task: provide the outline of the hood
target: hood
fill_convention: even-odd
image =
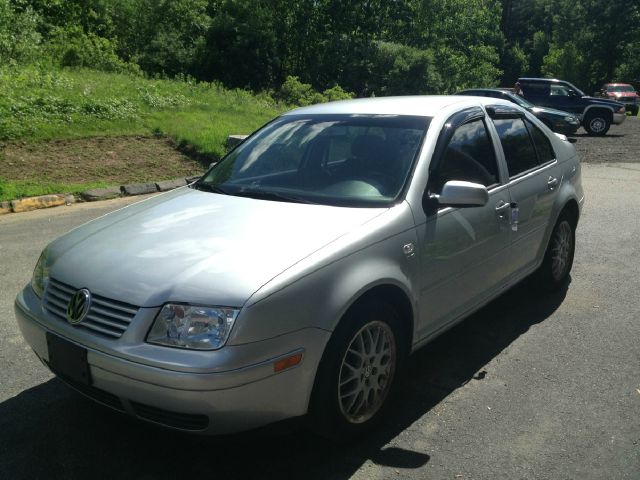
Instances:
[[[619,107],[625,106],[619,102],[612,100],[602,98],[587,96],[583,96],[582,98],[589,101],[590,103],[595,104],[601,104],[613,107],[621,108]]]
[[[143,307],[158,306],[168,301],[239,307],[260,287],[300,260],[386,211],[379,208],[351,208],[268,201],[203,192],[185,187],[117,211],[81,226],[52,243],[49,248],[51,277],[78,288],[86,288],[99,295]]]
[[[612,92],[607,94],[611,99],[622,98],[634,98],[638,96],[639,95],[635,92],[616,92],[614,93]]]
[[[572,113],[551,108],[545,107],[536,106],[532,108],[532,113],[542,113],[547,115],[556,116],[563,118],[569,116],[578,118]]]

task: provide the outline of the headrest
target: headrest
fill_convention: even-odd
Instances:
[[[387,150],[386,142],[381,137],[374,135],[361,135],[354,140],[351,147],[351,151],[353,156],[361,158],[370,157],[380,155]]]

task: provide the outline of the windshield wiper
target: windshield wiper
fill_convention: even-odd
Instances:
[[[286,202],[311,204],[315,202],[299,197],[270,191],[247,189],[241,189],[235,192],[229,194],[233,195],[250,198]]]
[[[199,190],[204,191],[221,194],[225,195],[229,195],[230,193],[218,186],[208,183],[202,182],[198,182],[192,187]]]

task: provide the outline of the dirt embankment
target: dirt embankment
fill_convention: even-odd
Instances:
[[[101,181],[117,184],[132,183],[198,175],[204,171],[203,165],[177,151],[167,139],[151,137],[99,137],[83,139],[57,140],[33,144],[13,143],[5,144],[0,151],[0,175],[10,180],[23,180],[74,183],[83,183]]]

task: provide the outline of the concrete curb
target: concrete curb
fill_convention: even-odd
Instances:
[[[152,183],[130,184],[116,187],[112,187],[92,189],[85,191],[80,194],[80,199],[89,202],[111,199],[123,196],[130,196],[169,191],[176,188],[184,186],[198,179],[199,175],[198,176],[184,177]],[[77,201],[74,195],[70,194],[53,194],[40,196],[23,198],[9,201],[0,202],[0,215],[11,213],[19,213],[33,210],[73,204]]]
[[[230,135],[227,137],[226,144],[227,148],[231,149],[243,142],[248,136],[249,135]]]

